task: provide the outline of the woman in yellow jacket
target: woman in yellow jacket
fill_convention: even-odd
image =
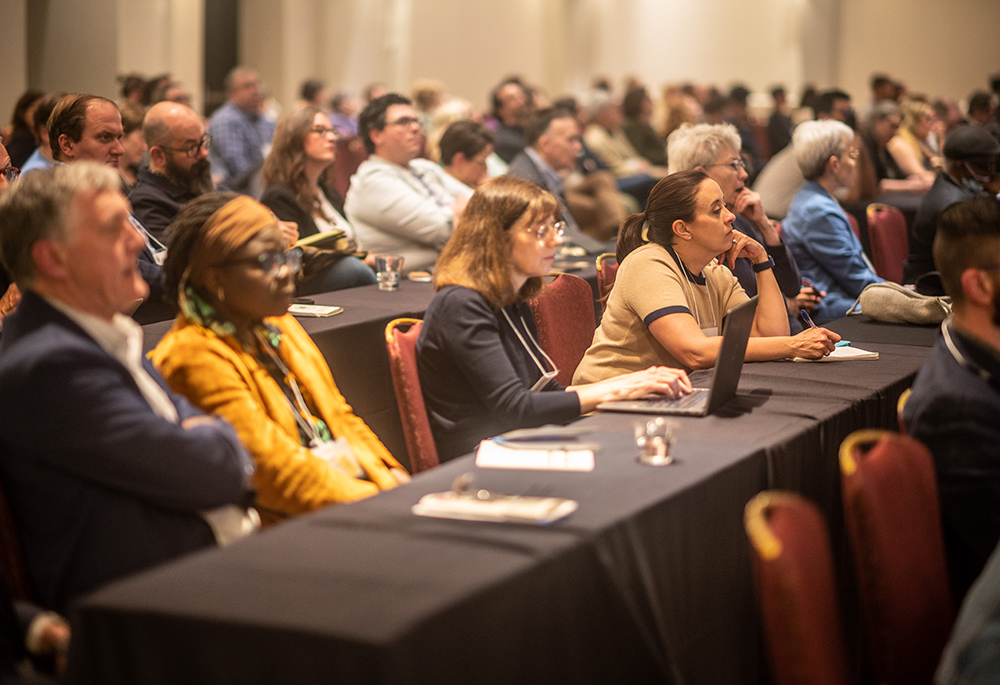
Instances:
[[[301,265],[301,251],[288,247],[287,237],[272,212],[251,198],[230,193],[212,193],[193,200],[179,213],[171,229],[170,251],[164,267],[167,291],[176,294],[180,312],[172,328],[150,355],[171,387],[205,411],[230,420],[256,463],[257,505],[267,523],[333,503],[358,500],[408,480],[408,475],[363,421],[356,416],[337,389],[325,360],[300,325],[286,311],[294,296],[295,276]]]

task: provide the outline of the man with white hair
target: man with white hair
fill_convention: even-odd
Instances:
[[[240,509],[252,501],[252,463],[230,425],[199,412],[169,388],[142,353],[142,329],[122,313],[149,292],[136,266],[143,239],[132,225],[116,170],[85,161],[31,173],[0,199],[0,255],[24,294],[16,312],[6,319],[0,346],[0,473],[19,532],[32,584],[42,604],[63,612],[74,598],[110,581],[217,542],[230,512],[239,520]]]
[[[854,146],[855,134],[848,125],[835,121],[810,121],[799,125],[793,135],[793,144],[798,164],[806,180],[789,207],[789,213],[782,225],[782,234],[804,277],[809,279],[817,289],[827,292],[812,317],[820,324],[845,316],[866,285],[883,281],[874,271],[850,225],[847,216],[834,197],[838,190],[849,187],[854,183],[857,172],[859,150]]]
[[[813,306],[816,296],[810,288],[803,293],[800,275],[794,259],[772,223],[765,214],[759,196],[744,185],[748,176],[741,155],[741,139],[735,127],[729,124],[699,124],[683,126],[671,133],[668,139],[668,160],[670,173],[698,169],[702,170],[720,185],[726,205],[737,215],[733,227],[765,246],[774,264],[774,274],[783,296],[793,299],[801,296],[801,301],[797,306]],[[732,270],[749,296],[757,294],[756,277],[750,261],[740,257]]]

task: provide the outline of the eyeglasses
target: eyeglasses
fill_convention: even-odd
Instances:
[[[340,138],[337,130],[331,127],[316,126],[309,129],[310,132],[317,134],[323,137],[331,135],[336,139]]]
[[[285,251],[267,251],[255,257],[230,260],[217,264],[221,266],[246,263],[260,268],[269,277],[274,278],[283,266],[287,266],[290,273],[294,275],[300,271],[302,265],[303,253],[301,248],[296,247]]]
[[[203,148],[206,152],[210,150],[212,140],[211,135],[206,133],[202,137],[198,142],[189,145],[185,147],[176,147],[158,146],[163,149],[180,152],[184,152],[188,158],[195,158]]]
[[[554,234],[560,237],[564,235],[566,226],[565,221],[558,221],[552,224],[544,224],[535,228],[527,227],[523,230],[531,235],[535,236],[537,240],[544,241]]]
[[[385,126],[402,126],[406,127],[411,126],[415,124],[421,127],[421,123],[419,119],[414,117],[402,117],[391,122],[387,122]]]
[[[17,179],[21,173],[20,169],[9,164],[8,165],[0,169],[0,175],[6,178],[7,181],[11,183]]]
[[[741,159],[737,159],[730,162],[713,164],[707,166],[711,167],[720,166],[724,166],[732,168],[736,172],[746,169],[746,163]]]

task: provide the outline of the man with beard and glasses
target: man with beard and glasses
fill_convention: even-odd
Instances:
[[[942,324],[941,332],[929,359],[918,374],[903,414],[909,434],[923,442],[931,451],[935,465],[949,574],[956,603],[960,601],[983,568],[1000,539],[1000,423],[996,420],[1000,413],[1000,204],[995,197],[977,197],[950,206],[940,215],[932,252],[945,289],[953,300],[953,316]]]
[[[164,232],[184,204],[198,196],[216,190],[210,174],[209,150],[211,139],[206,133],[200,118],[192,109],[182,104],[165,101],[152,106],[144,118],[143,134],[149,149],[149,169],[140,169],[137,182],[129,197],[135,215],[157,239],[164,241]]]

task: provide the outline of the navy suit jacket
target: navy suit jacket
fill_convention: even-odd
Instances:
[[[232,503],[245,504],[249,497],[248,477],[252,464],[229,425],[218,421],[188,430],[155,414],[124,367],[70,319],[29,290],[15,313],[6,320],[0,346],[0,474],[23,545],[30,578],[41,604],[64,612],[70,599],[114,579],[214,543],[213,534],[196,512]],[[144,360],[148,372],[170,395],[181,420],[199,414],[186,400],[170,392],[159,374]]]

